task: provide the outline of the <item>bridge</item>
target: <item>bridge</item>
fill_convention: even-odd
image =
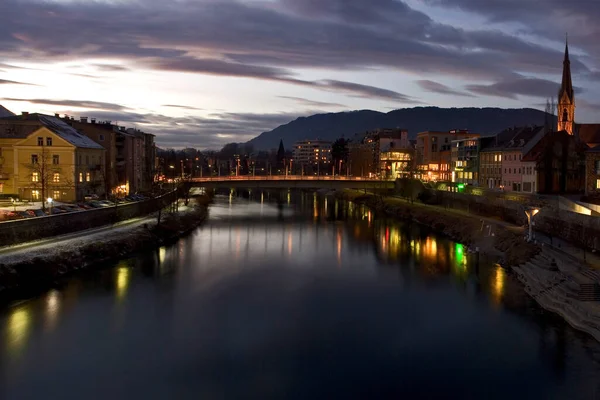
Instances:
[[[212,189],[320,189],[329,189],[333,190],[352,189],[393,189],[395,184],[394,180],[390,179],[384,179],[340,176],[273,175],[266,176],[229,176],[211,177],[191,178],[189,182],[193,186],[197,186]]]

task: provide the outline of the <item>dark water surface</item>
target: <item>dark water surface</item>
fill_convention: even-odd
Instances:
[[[479,264],[466,248],[414,226],[378,219],[366,208],[306,194],[285,205],[282,213],[272,203],[223,197],[218,199],[205,226],[175,245],[117,263],[111,268],[78,276],[36,298],[0,308],[0,399],[251,399],[274,398],[306,399],[323,398],[600,399],[600,346],[592,338],[573,330],[559,319],[542,312],[525,294],[512,274],[482,259]]]

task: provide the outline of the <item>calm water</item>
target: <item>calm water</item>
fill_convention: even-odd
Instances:
[[[479,264],[462,246],[413,226],[378,219],[364,207],[324,200],[311,194],[287,201],[282,212],[266,200],[221,197],[211,209],[211,218],[203,228],[173,246],[115,264],[112,268],[76,277],[37,298],[0,308],[0,399],[168,399],[355,398],[600,399],[600,345],[537,308],[510,274],[482,259]]]

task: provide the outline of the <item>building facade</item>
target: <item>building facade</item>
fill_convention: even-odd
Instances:
[[[596,197],[600,196],[600,147],[595,147],[586,151],[585,156],[585,196],[592,196]]]
[[[481,135],[472,133],[467,130],[452,130],[448,132],[428,131],[418,133],[416,146],[417,168],[417,177],[422,180],[427,181],[443,181],[450,182],[452,179],[451,156],[451,141],[470,138],[477,138]]]
[[[316,140],[306,140],[295,142],[293,150],[293,162],[296,166],[301,168],[302,173],[313,174],[329,174],[332,170],[332,163],[331,150],[332,142],[318,139]]]
[[[103,178],[102,171],[104,167],[105,151],[101,146],[57,118],[41,114],[24,114],[19,116],[0,118],[0,145],[2,156],[2,179],[0,183],[2,192],[12,194],[19,198],[34,201],[44,201],[48,198],[64,201],[78,201],[91,194],[103,195]]]
[[[479,184],[479,154],[481,138],[470,138],[466,139],[453,140],[451,143],[451,168],[452,172],[451,177],[452,182],[460,183],[478,186]]]

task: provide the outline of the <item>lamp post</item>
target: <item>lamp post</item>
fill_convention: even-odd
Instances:
[[[169,167],[171,171],[171,176],[172,176],[171,180],[172,185],[171,186],[173,192],[175,189],[175,169],[174,165],[169,165]],[[174,208],[173,203],[171,203],[171,212],[173,212]]]
[[[528,231],[528,242],[531,242],[533,239],[533,229],[532,231],[533,218],[540,210],[537,208],[532,207],[530,208],[525,209],[525,213],[527,217],[528,221],[529,228]]]
[[[47,198],[47,201],[50,207],[50,215],[52,215],[52,209],[53,199],[51,198]]]

